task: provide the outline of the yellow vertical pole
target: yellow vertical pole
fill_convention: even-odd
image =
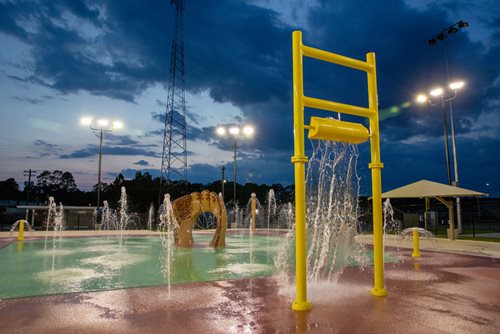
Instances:
[[[256,195],[257,194],[253,193],[251,195],[251,213],[252,221],[251,232],[254,233],[256,229]]]
[[[296,298],[292,305],[292,309],[298,311],[307,311],[311,309],[311,305],[307,300],[306,250],[306,221],[305,217],[306,207],[305,184],[305,164],[308,158],[305,156],[304,139],[304,125],[303,84],[303,68],[302,33],[299,31],[294,31],[292,35],[293,80],[294,114],[294,156],[290,159],[294,165],[295,181],[295,197],[296,219]]]
[[[420,257],[419,244],[419,233],[417,228],[414,228],[412,232],[413,244],[414,249],[413,250],[412,257]]]
[[[380,157],[380,137],[379,130],[378,101],[375,54],[372,52],[367,54],[366,58],[367,62],[373,66],[372,70],[367,73],[369,107],[371,114],[369,120],[371,137],[370,135],[371,162],[369,166],[372,176],[372,194],[373,216],[374,258],[374,286],[370,293],[375,296],[387,296],[387,291],[384,285],[384,257],[383,234],[382,205],[381,169],[384,167]]]
[[[18,237],[17,240],[20,241],[24,240],[24,220],[20,220],[19,225],[18,233]]]

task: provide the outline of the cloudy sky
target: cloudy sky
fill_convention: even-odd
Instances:
[[[453,102],[461,186],[500,196],[500,7],[495,0],[466,1],[394,0],[351,1],[241,0],[187,0],[185,15],[186,94],[188,107],[188,179],[197,182],[208,182],[219,178],[221,165],[232,171],[232,144],[216,137],[214,130],[220,124],[253,124],[256,128],[255,139],[238,142],[240,182],[291,184],[293,180],[293,168],[289,158],[293,154],[291,56],[291,32],[302,29],[305,44],[363,60],[366,52],[375,51],[377,58],[382,141],[383,181],[384,191],[422,178],[446,183],[442,114],[438,107],[419,106],[412,102],[416,94],[446,82],[443,43],[429,47],[426,41],[444,28],[463,19],[471,26],[449,37],[448,46],[451,79],[465,79],[466,87]],[[12,177],[24,182],[23,170],[66,170],[73,173],[80,188],[87,191],[97,181],[98,136],[78,123],[82,116],[104,117],[123,121],[126,127],[104,137],[103,180],[108,183],[120,172],[131,178],[138,169],[158,175],[161,164],[162,126],[158,116],[164,114],[174,11],[169,0],[94,0],[24,1],[0,0],[0,180]],[[364,74],[311,60],[305,60],[305,95],[366,106],[366,79]],[[362,193],[369,193],[370,181],[368,172],[369,148],[367,143],[360,145],[359,172],[362,178]]]

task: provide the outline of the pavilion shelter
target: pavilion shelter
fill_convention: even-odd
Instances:
[[[381,198],[434,198],[443,204],[448,208],[449,218],[449,231],[448,236],[451,240],[455,239],[456,230],[455,232],[453,201],[445,198],[468,197],[475,197],[488,196],[487,194],[475,191],[426,180],[421,180],[393,190],[383,193]]]

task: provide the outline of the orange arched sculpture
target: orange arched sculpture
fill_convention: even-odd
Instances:
[[[211,192],[207,190],[200,192],[194,192],[189,195],[184,196],[177,199],[172,202],[173,212],[179,226],[174,232],[175,244],[182,247],[192,247],[194,242],[192,235],[192,229],[199,215],[205,212],[211,212],[217,218],[217,223],[215,233],[210,243],[211,247],[225,247],[225,234],[227,227],[227,214],[224,202],[215,192]]]

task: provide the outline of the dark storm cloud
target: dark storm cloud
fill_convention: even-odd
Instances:
[[[59,154],[62,150],[60,146],[55,144],[52,144],[40,139],[38,139],[33,141],[33,151],[37,154],[33,155],[27,156],[24,158],[31,159],[37,159],[43,157],[50,157],[50,156]]]
[[[107,23],[98,18],[99,12],[95,9],[90,9],[83,1],[46,2],[33,0],[15,3],[7,2],[0,5],[0,13],[5,16],[4,20],[0,20],[0,31],[15,36],[31,46],[34,59],[34,68],[32,73],[27,73],[26,77],[21,79],[53,88],[63,93],[75,93],[81,90],[85,90],[92,94],[133,101],[133,98],[151,84],[140,72],[144,66],[139,58],[128,56],[126,45],[122,45],[119,51],[114,51],[113,47],[106,48],[105,42],[99,37],[94,38],[86,36],[83,28],[59,24],[58,20],[65,22],[73,20],[63,16],[69,13],[84,20],[95,29],[103,34],[104,30],[98,30]],[[109,56],[113,61],[109,63],[104,59]],[[79,24],[74,20],[73,25]]]
[[[86,90],[94,94],[132,100],[151,84],[165,82],[168,76],[169,37],[172,29],[172,8],[166,1],[150,1],[147,6],[137,1],[108,1],[103,6],[92,8],[82,1],[67,1],[56,4],[26,0],[22,4],[2,3],[5,19],[0,27],[3,31],[26,41],[32,45],[35,58],[35,71],[31,79],[66,93]],[[194,92],[207,89],[215,101],[245,106],[276,99],[289,102],[291,88],[290,77],[290,33],[292,29],[281,22],[276,13],[241,1],[191,1],[187,4],[185,17],[187,88]],[[448,23],[447,14],[442,7],[419,11],[408,7],[401,1],[393,1],[389,7],[380,1],[373,1],[368,4],[354,1],[335,6],[327,2],[315,7],[309,15],[311,29],[304,31],[304,42],[312,41],[323,48],[361,59],[367,50],[376,51],[378,60],[380,103],[381,107],[412,98],[415,92],[437,81],[443,72],[439,46],[430,49],[426,44],[426,39]],[[352,90],[355,83],[363,83],[363,75],[341,76],[340,81],[330,75],[321,75],[325,67],[313,63],[306,73],[308,91],[320,96],[329,96],[358,103],[364,102],[363,89]],[[470,64],[469,69],[481,70],[482,46],[469,42],[465,33],[461,32],[450,38],[450,48],[458,44],[462,52],[451,52],[450,64]],[[99,37],[92,39],[79,32],[53,23],[53,18],[59,18],[67,12],[86,20],[100,32]],[[20,23],[22,19],[33,19],[39,29],[34,33]],[[93,53],[98,49],[111,58],[111,62],[100,61]],[[356,7],[356,23],[344,18],[349,16]],[[402,115],[401,120],[406,125],[411,125],[411,117]],[[499,71],[483,71],[490,77],[489,83]],[[494,48],[488,53],[498,56],[498,49]],[[99,16],[99,10],[105,10],[106,15]],[[384,24],[380,24],[379,17],[384,17]],[[271,110],[270,117],[279,116]],[[405,50],[404,57],[398,50]],[[401,132],[402,139],[408,134]],[[462,62],[465,57],[470,61]]]
[[[204,127],[200,128],[195,126],[193,126],[191,122],[186,122],[186,135],[188,139],[193,141],[200,140],[207,141],[212,138],[216,138],[215,135],[215,127]],[[162,124],[164,124],[165,118],[165,113],[151,113],[153,119],[157,121]],[[144,136],[149,137],[154,137],[163,135],[163,129],[159,129],[157,130],[150,131]],[[187,113],[188,118],[195,119],[195,115],[193,113],[190,117]],[[179,113],[175,112],[176,113],[175,117],[178,119],[181,117]],[[194,122],[196,124],[198,123]]]
[[[107,133],[105,137],[106,141],[107,144],[116,145],[138,145],[139,143],[138,141],[133,139],[129,136],[125,135],[118,135],[111,133]]]
[[[57,148],[58,146],[59,145],[47,143],[46,141],[39,139],[38,139],[33,142],[33,143],[35,146],[43,148],[48,150],[52,150]]]
[[[132,147],[110,146],[104,146],[102,151],[104,155],[114,155],[137,156],[142,156],[159,157],[158,153],[153,151],[140,148]],[[87,148],[77,150],[71,153],[67,154],[60,155],[60,158],[64,159],[77,158],[85,158],[94,156],[99,154],[99,145],[87,145]]]
[[[437,84],[444,84],[444,45],[440,44],[433,47],[427,45],[427,39],[458,19],[450,16],[446,9],[433,7],[423,11],[410,8],[400,1],[394,1],[389,5],[382,5],[380,1],[351,1],[340,6],[325,2],[310,13],[311,32],[320,32],[320,36],[304,32],[305,43],[321,39],[322,47],[339,53],[364,60],[364,54],[369,51],[376,51],[377,59],[379,101],[381,109],[413,99],[419,91],[426,91]],[[480,42],[470,42],[467,30],[462,30],[449,38],[450,72],[452,77],[465,78],[468,84],[467,88],[455,101],[457,117],[463,116],[463,110],[477,114],[482,112],[482,108],[476,108],[491,96],[485,95],[479,87],[488,87],[494,85],[493,81],[498,77],[499,69],[491,58],[492,54],[499,56],[498,44],[487,52]],[[309,80],[310,89],[332,97],[337,97],[366,105],[365,95],[351,91],[356,81],[364,94],[366,81],[354,77],[330,84],[332,77],[321,75],[320,71],[326,67],[311,67],[312,76],[317,80]],[[399,116],[381,124],[383,130],[390,133],[392,140],[405,139],[418,133],[435,136],[440,134],[432,127],[415,127],[416,122],[421,120],[423,114],[414,106]],[[428,107],[426,121],[439,122],[441,113]],[[343,20],[352,12],[356,7],[356,24],[349,20]],[[474,111],[471,106],[476,106]]]
[[[289,157],[277,155],[269,155],[257,159],[250,156],[242,160],[238,160],[237,165],[237,183],[243,184],[246,183],[256,183],[258,184],[265,183],[269,184],[274,183],[280,183],[287,186],[293,178],[293,166],[290,162]],[[191,182],[207,183],[206,182],[218,180],[220,176],[222,166],[215,166],[208,164],[192,164],[188,166],[188,177]],[[233,179],[233,175],[230,171],[234,168],[232,162],[224,165],[226,169],[226,177],[231,183]],[[266,160],[266,167],[263,168],[259,165],[262,160]]]
[[[12,98],[18,101],[25,102],[35,105],[37,105],[42,103],[46,100],[43,99],[26,97],[24,96],[14,96]]]
[[[134,165],[145,166],[149,166],[149,162],[145,160],[140,160],[136,162],[135,161]]]
[[[102,95],[131,101],[153,83],[165,83],[168,77],[169,37],[172,33],[172,8],[167,1],[149,1],[147,6],[138,1],[108,1],[102,7],[106,14],[98,16],[98,9],[91,9],[82,2],[78,2],[78,7],[70,1],[56,4],[32,0],[15,4],[8,2],[1,5],[5,18],[0,27],[2,31],[18,38],[33,46],[34,70],[26,79],[54,88],[64,93],[85,90],[96,95]],[[276,98],[284,98],[290,94],[282,88],[288,75],[285,69],[289,62],[284,61],[288,34],[274,12],[239,1],[224,2],[218,1],[193,1],[188,3],[185,22],[186,46],[186,63],[188,68],[186,80],[187,88],[194,92],[207,89],[216,101],[227,101],[237,105],[243,105]],[[98,38],[87,37],[84,32],[58,25],[53,22],[68,12],[85,20],[99,32]],[[22,18],[36,24],[35,32],[22,24]],[[104,56],[108,56],[111,61],[103,61]]]
[[[193,123],[197,125],[199,124],[199,117],[194,113],[188,110],[186,110],[186,117],[187,123]],[[165,111],[161,112],[153,112],[151,113],[152,119],[159,122],[162,124],[166,123],[165,122]],[[180,113],[176,111],[174,111],[174,118],[178,118],[182,117]],[[165,107],[167,106],[162,103],[164,108]],[[159,100],[157,100],[158,104]]]

